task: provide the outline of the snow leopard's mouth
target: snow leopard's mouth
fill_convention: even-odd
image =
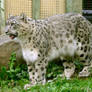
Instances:
[[[18,36],[14,34],[10,34],[9,37],[12,39],[16,38]]]
[[[15,34],[11,33],[7,33],[5,34],[9,35],[10,38],[13,39],[17,37],[18,35],[17,31]]]

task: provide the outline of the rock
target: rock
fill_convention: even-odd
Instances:
[[[12,53],[13,52],[17,53],[16,54],[17,63],[24,63],[24,61],[22,57],[21,47],[19,43],[14,41],[10,39],[7,35],[3,34],[4,35],[0,35],[0,70],[2,66],[6,66],[8,69],[8,65],[10,57]]]

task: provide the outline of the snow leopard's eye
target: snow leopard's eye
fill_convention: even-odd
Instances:
[[[14,21],[11,21],[11,26],[15,25],[17,23],[16,20],[12,20]]]
[[[11,27],[12,26],[16,23],[11,23]]]

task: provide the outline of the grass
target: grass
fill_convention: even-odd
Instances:
[[[15,69],[15,63],[14,63],[16,60],[16,55],[13,53],[10,59],[9,68],[9,70],[5,70],[7,69],[4,67],[1,68],[0,77],[0,92],[92,92],[92,79],[91,77],[87,78],[78,79],[80,78],[77,77],[70,79],[72,80],[67,80],[64,78],[63,80],[60,76],[56,77],[56,76],[62,73],[63,67],[60,67],[63,65],[59,63],[53,63],[55,62],[50,63],[47,70],[47,74],[46,78],[47,80],[51,79],[50,80],[54,79],[52,82],[48,82],[44,85],[39,84],[39,85],[34,86],[27,90],[24,90],[23,88],[26,83],[29,83],[27,70],[27,66],[25,65],[17,65]],[[53,78],[57,78],[55,79]]]
[[[47,83],[44,85],[37,85],[33,87],[29,88],[31,89],[25,90],[24,91],[23,87],[26,83],[30,82],[26,79],[16,80],[17,81],[13,80],[7,81],[2,80],[4,81],[0,81],[0,92],[92,92],[92,78],[81,79],[75,78],[74,78],[70,80],[63,79],[60,77],[57,78],[57,79],[52,82],[48,83]]]

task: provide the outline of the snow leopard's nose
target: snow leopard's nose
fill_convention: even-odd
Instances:
[[[5,34],[8,35],[9,31],[7,31],[9,30],[5,31]]]
[[[8,30],[7,32],[4,33],[8,34]]]

